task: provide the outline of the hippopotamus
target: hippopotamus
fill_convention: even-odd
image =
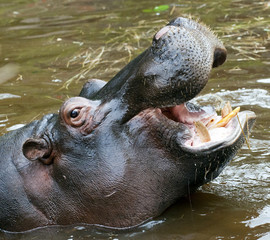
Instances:
[[[18,129],[3,135],[0,139],[1,166],[0,173],[0,229],[7,231],[21,231],[53,225],[88,224],[117,229],[124,229],[137,226],[159,215],[180,198],[188,195],[202,185],[216,178],[244,143],[244,133],[250,130],[255,120],[255,114],[249,110],[238,113],[239,123],[235,116],[219,134],[217,130],[218,138],[205,142],[199,142],[193,122],[199,121],[204,122],[220,117],[211,106],[198,106],[190,102],[206,85],[212,68],[219,66],[225,62],[227,53],[222,43],[208,27],[190,19],[180,17],[173,20],[154,35],[151,46],[130,62],[107,83],[101,80],[92,80],[86,83],[77,97],[73,97],[65,101],[57,114],[49,114]]]

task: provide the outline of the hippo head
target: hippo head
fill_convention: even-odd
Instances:
[[[199,140],[194,125],[196,121],[208,122],[219,118],[211,107],[199,107],[187,102],[200,92],[207,82],[211,69],[222,64],[226,58],[226,51],[223,45],[209,29],[190,19],[177,18],[159,31],[153,38],[152,46],[128,64],[108,83],[98,80],[93,80],[86,83],[78,97],[71,98],[62,105],[58,114],[49,115],[31,125],[31,132],[28,137],[22,137],[22,156],[15,162],[29,206],[25,203],[21,206],[25,221],[24,226],[16,229],[23,230],[44,225],[81,223],[96,224],[116,228],[125,228],[137,225],[160,214],[179,198],[187,195],[198,187],[217,177],[226,164],[233,158],[244,142],[243,132],[235,117],[221,130],[212,130],[218,137],[204,143]],[[244,111],[237,115],[245,133],[251,127],[255,118],[254,112]],[[0,227],[12,228],[10,223]]]

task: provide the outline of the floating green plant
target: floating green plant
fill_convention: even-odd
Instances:
[[[167,10],[171,7],[168,5],[161,5],[157,6],[153,7],[155,8],[149,9],[143,9],[143,12],[147,13],[158,12],[162,12]]]

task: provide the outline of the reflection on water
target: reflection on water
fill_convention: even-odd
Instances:
[[[270,67],[270,33],[269,17],[270,5],[268,1],[255,1],[247,0],[201,1],[174,0],[170,2],[164,0],[152,1],[139,0],[113,1],[99,0],[95,1],[73,0],[16,0],[12,1],[2,0],[0,6],[0,134],[10,131],[49,112],[57,112],[62,102],[67,98],[78,94],[83,83],[88,78],[99,78],[108,80],[124,66],[128,61],[141,52],[150,44],[153,34],[169,20],[177,16],[186,16],[190,14],[211,26],[223,40],[228,50],[229,56],[225,65],[213,71],[210,81],[197,101],[206,104],[217,102],[217,106],[223,101],[231,101],[233,106],[240,106],[244,111],[249,109],[257,113],[257,121],[250,137],[251,151],[245,145],[237,156],[218,178],[203,187],[189,198],[180,201],[161,216],[138,228],[125,232],[105,231],[89,226],[52,227],[21,234],[8,234],[0,233],[0,239],[208,239],[270,239],[269,213],[270,199],[270,136],[269,113],[270,99]],[[69,89],[61,88],[69,78]],[[167,5],[164,9],[160,8],[154,11],[155,6]]]
[[[15,64],[9,63],[2,67],[0,67],[0,84],[1,84],[13,78],[17,75],[18,71],[19,70],[17,65]]]
[[[259,210],[259,214],[257,217],[253,217],[249,220],[245,221],[242,222],[246,224],[246,226],[247,226],[251,228],[261,227],[268,226],[269,228],[270,222],[270,205],[266,206],[260,211]],[[268,232],[268,233],[257,239],[262,240],[266,240],[270,239],[270,232]]]
[[[245,89],[241,89],[233,91],[223,91],[219,93],[216,94],[220,96],[220,97],[225,98],[230,101],[235,105],[240,106],[244,105],[245,106],[253,106],[253,105],[262,107],[263,108],[270,108],[270,95],[267,90],[261,89],[247,89],[243,88]]]
[[[20,96],[8,93],[1,93],[0,96],[0,100],[11,98],[20,98]]]
[[[259,83],[263,83],[270,84],[270,78],[266,78],[268,79],[260,79],[256,81]]]
[[[247,224],[246,225],[250,227],[251,228],[258,227],[256,226],[261,226],[265,224],[269,224],[270,222],[270,206],[268,206],[264,207],[259,213],[259,216],[258,216],[247,221],[242,222]]]
[[[242,88],[244,89],[240,89],[232,91],[223,89],[221,91],[214,94],[208,94],[200,96],[195,99],[191,101],[196,103],[203,104],[211,104],[212,106],[212,101],[218,102],[216,103],[215,103],[218,109],[219,109],[219,105],[220,105],[224,104],[227,100],[231,102],[233,106],[246,106],[248,110],[249,106],[259,106],[263,108],[270,108],[270,95],[268,91],[263,89],[248,89]]]

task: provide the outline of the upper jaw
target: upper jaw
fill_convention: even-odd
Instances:
[[[177,18],[159,31],[154,36],[152,45],[140,55],[133,60],[125,67],[99,91],[95,95],[93,99],[105,102],[120,99],[118,106],[123,113],[121,119],[121,123],[126,123],[140,112],[148,108],[154,107],[159,108],[183,103],[195,97],[203,88],[207,83],[212,67],[216,67],[222,64],[226,58],[226,50],[223,45],[213,33],[206,27],[190,19]]]

